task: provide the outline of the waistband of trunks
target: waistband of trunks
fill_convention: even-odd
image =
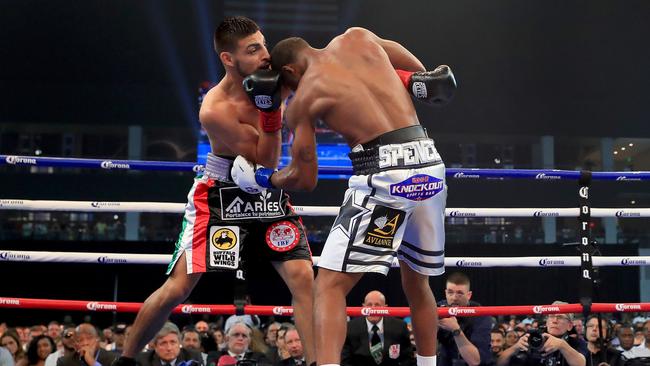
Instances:
[[[231,173],[231,169],[233,164],[234,158],[230,157],[225,157],[217,156],[211,153],[207,153],[207,159],[204,174],[209,178],[223,182],[232,182]]]
[[[367,175],[395,169],[413,169],[441,164],[442,160],[435,147],[433,140],[427,137],[424,129],[420,126],[411,126],[382,135],[368,143],[355,146],[349,154],[355,175]],[[378,146],[375,141],[379,141]]]

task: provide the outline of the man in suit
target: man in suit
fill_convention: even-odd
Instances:
[[[223,356],[229,360],[233,358],[237,361],[246,360],[255,361],[259,366],[267,365],[271,365],[271,363],[263,353],[250,351],[249,348],[251,342],[252,330],[245,322],[236,322],[228,329],[226,329],[226,337],[227,345],[226,349],[220,352],[210,352],[207,358],[208,365],[218,365],[223,363],[220,361]]]
[[[136,358],[137,364],[141,366],[179,366],[183,364],[187,366],[204,366],[200,352],[188,349],[181,348],[180,330],[174,323],[166,322],[154,338],[152,342],[154,346],[153,350],[140,353]]]
[[[348,324],[347,334],[342,353],[342,366],[349,366],[398,366],[414,365],[415,361],[413,357],[412,347],[407,326],[405,322],[397,318],[376,316],[370,316],[353,319]],[[362,306],[369,308],[386,307],[385,295],[378,291],[370,291],[365,298]]]
[[[304,351],[300,337],[298,333],[297,329],[293,328],[288,330],[283,334],[283,339],[290,357],[279,362],[278,365],[281,366],[297,366],[306,365]]]
[[[75,334],[74,336],[76,352],[60,357],[57,361],[57,366],[91,366],[110,365],[119,355],[102,349],[99,345],[99,334],[96,328],[91,324],[87,323],[83,323],[75,328]]]

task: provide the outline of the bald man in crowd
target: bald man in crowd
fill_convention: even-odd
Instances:
[[[403,366],[415,364],[409,333],[406,323],[400,319],[392,317],[384,317],[370,314],[367,316],[354,319],[348,323],[347,334],[342,353],[342,365],[357,366],[389,366]],[[385,296],[380,291],[371,291],[366,295],[362,306],[368,308],[387,307]]]

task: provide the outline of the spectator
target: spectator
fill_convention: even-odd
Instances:
[[[21,343],[19,335],[13,330],[9,329],[4,333],[0,339],[0,346],[5,347],[11,354],[13,358],[14,362],[16,366],[27,366],[27,360],[26,353]]]
[[[505,348],[508,348],[516,344],[519,339],[519,335],[514,330],[510,330],[506,332],[505,341]]]
[[[218,360],[223,356],[229,356],[234,358],[238,361],[245,360],[243,359],[255,361],[261,364],[271,364],[263,353],[252,352],[249,348],[252,335],[252,330],[248,325],[243,322],[237,322],[230,327],[226,332],[226,336],[227,346],[225,350],[220,352],[211,352],[208,356],[208,364],[218,364]]]
[[[583,319],[581,318],[575,318],[573,321],[574,330],[578,337],[584,339],[584,326]]]
[[[14,361],[12,356],[10,352],[4,347],[0,347],[0,366],[14,366]]]
[[[403,320],[397,318],[371,315],[355,318],[348,323],[346,337],[342,352],[342,366],[347,365],[361,366],[366,365],[380,366],[397,365],[410,365],[414,362],[408,328]],[[371,291],[366,296],[362,305],[368,308],[386,307],[385,295],[378,291]]]
[[[277,334],[279,329],[280,329],[281,325],[279,322],[273,322],[267,327],[265,337],[265,341],[269,347],[276,347]]]
[[[206,335],[208,333],[209,329],[209,325],[206,321],[203,320],[197,321],[193,328],[202,335]]]
[[[56,321],[51,321],[48,325],[46,334],[49,335],[54,341],[56,345],[57,343],[57,348],[61,341],[61,333],[62,329],[60,324]]]
[[[99,366],[98,363],[103,366],[110,365],[117,358],[116,354],[107,351],[100,348],[100,339],[98,331],[96,327],[89,323],[83,323],[75,328],[75,351],[72,355],[67,355],[58,359],[57,366]]]
[[[289,329],[284,334],[284,342],[291,357],[281,361],[278,365],[281,366],[298,366],[305,365],[304,351],[300,337],[296,329]]]
[[[471,366],[491,364],[493,362],[490,344],[491,340],[490,335],[492,324],[490,317],[464,317],[459,319],[453,316],[439,320],[438,339],[440,345],[438,351],[438,366],[456,366],[467,365]],[[470,286],[470,279],[463,273],[457,272],[451,274],[446,280],[445,299],[437,304],[441,307],[450,307],[481,306],[477,302],[471,301],[472,293]]]
[[[200,365],[204,365],[200,353],[194,350],[181,348],[180,330],[174,323],[167,321],[154,337],[153,341],[153,349],[139,354],[136,358],[137,364],[141,366],[179,366],[181,362],[193,360]]]
[[[634,329],[632,325],[628,324],[622,324],[617,333],[617,337],[619,341],[619,345],[615,348],[621,352],[629,351],[634,345]]]
[[[630,350],[623,353],[623,354],[627,359],[642,358],[646,358],[650,357],[650,320],[646,320],[643,324],[643,328],[645,342],[638,345],[634,347]]]
[[[196,352],[200,353],[203,360],[203,364],[207,366],[207,353],[203,352],[201,340],[202,338],[199,332],[194,329],[185,329],[181,334],[181,344],[183,349],[192,350]]]
[[[53,353],[56,349],[56,345],[51,337],[44,334],[40,334],[32,339],[29,345],[27,350],[27,354],[28,366],[45,366],[45,360],[49,354]]]
[[[496,328],[491,331],[491,349],[494,361],[496,360],[505,348],[505,338],[504,334],[500,328]]]
[[[556,314],[548,316],[546,322],[547,332],[543,334],[542,343],[539,349],[531,347],[529,343],[530,334],[525,334],[518,340],[516,344],[503,351],[497,362],[497,366],[515,365],[520,366],[529,366],[538,365],[542,363],[547,366],[567,365],[570,366],[585,366],[586,362],[584,354],[586,351],[586,346],[583,340],[571,337],[568,334],[573,327],[572,318],[572,314]],[[556,301],[552,305],[561,304],[566,304],[566,302]]]
[[[598,316],[592,316],[588,318],[585,329],[585,337],[587,341],[587,346],[588,352],[586,356],[586,366],[597,366],[602,363],[606,363],[612,366],[622,365],[623,361],[620,356],[620,352],[609,347],[610,333],[611,332],[609,322],[603,318],[600,319],[600,326]]]
[[[215,329],[213,333],[214,342],[216,343],[218,351],[220,351],[224,350],[227,346],[225,339],[225,335],[223,330],[221,329]]]
[[[121,355],[124,345],[126,337],[127,324],[123,323],[118,323],[114,327],[110,328],[109,327],[111,338],[113,342],[107,345],[104,349],[111,352],[116,353],[118,356]],[[106,334],[106,332],[103,333]]]
[[[45,361],[45,366],[56,366],[59,358],[72,355],[75,353],[75,331],[74,326],[68,326],[63,330],[61,340],[62,348],[49,355],[48,356]]]

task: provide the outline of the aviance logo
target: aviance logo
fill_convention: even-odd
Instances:
[[[540,173],[535,176],[535,179],[540,180],[560,180],[561,178],[561,176],[555,175],[548,175],[545,173]]]
[[[615,304],[615,309],[618,311],[638,311],[642,310],[641,307],[641,305],[637,304]]]
[[[476,213],[472,212],[465,212],[455,211],[451,211],[449,214],[450,217],[476,217]]]
[[[11,165],[21,164],[25,164],[36,165],[37,163],[36,159],[32,158],[25,158],[18,156],[7,156],[5,160],[7,164],[13,164]]]
[[[628,258],[624,258],[621,260],[621,264],[625,266],[630,265],[646,265],[647,263],[647,261],[642,259],[634,259]]]
[[[459,308],[455,307],[450,307],[448,311],[449,315],[454,316],[461,315],[476,314],[476,310],[474,309]]]
[[[100,165],[101,168],[106,169],[130,169],[130,165],[126,163],[114,163],[111,161],[103,161]]]
[[[277,306],[273,308],[272,311],[274,315],[292,315],[293,313],[293,309],[280,306]]]
[[[557,212],[549,212],[539,211],[535,211],[533,215],[535,217],[559,217],[561,213]]]
[[[480,175],[476,174],[466,174],[462,172],[458,172],[453,175],[454,178],[461,179],[479,179],[480,177]]]
[[[211,309],[208,307],[195,307],[191,305],[183,305],[181,309],[182,313],[188,314],[197,313],[211,313]]]
[[[541,266],[547,266],[562,265],[566,264],[564,260],[545,258],[541,258],[543,259],[540,259],[539,264]]]
[[[361,314],[364,316],[377,315],[390,315],[390,311],[386,309],[377,309],[365,307],[364,306],[361,310]]]
[[[89,302],[86,306],[87,310],[93,311],[108,310],[117,310],[117,305],[113,304],[104,304],[97,302]]]
[[[482,266],[482,262],[478,261],[473,261],[459,260],[456,262],[456,266],[459,267],[480,267]]]
[[[533,312],[536,314],[542,314],[548,312],[559,312],[560,310],[561,309],[557,306],[534,306],[533,308]]]
[[[24,254],[15,254],[11,252],[7,251],[3,251],[5,252],[0,252],[0,260],[24,261],[27,261],[31,259],[30,255]]]
[[[98,258],[98,263],[107,264],[126,264],[128,260],[124,259],[112,258],[105,256],[103,256]]]

